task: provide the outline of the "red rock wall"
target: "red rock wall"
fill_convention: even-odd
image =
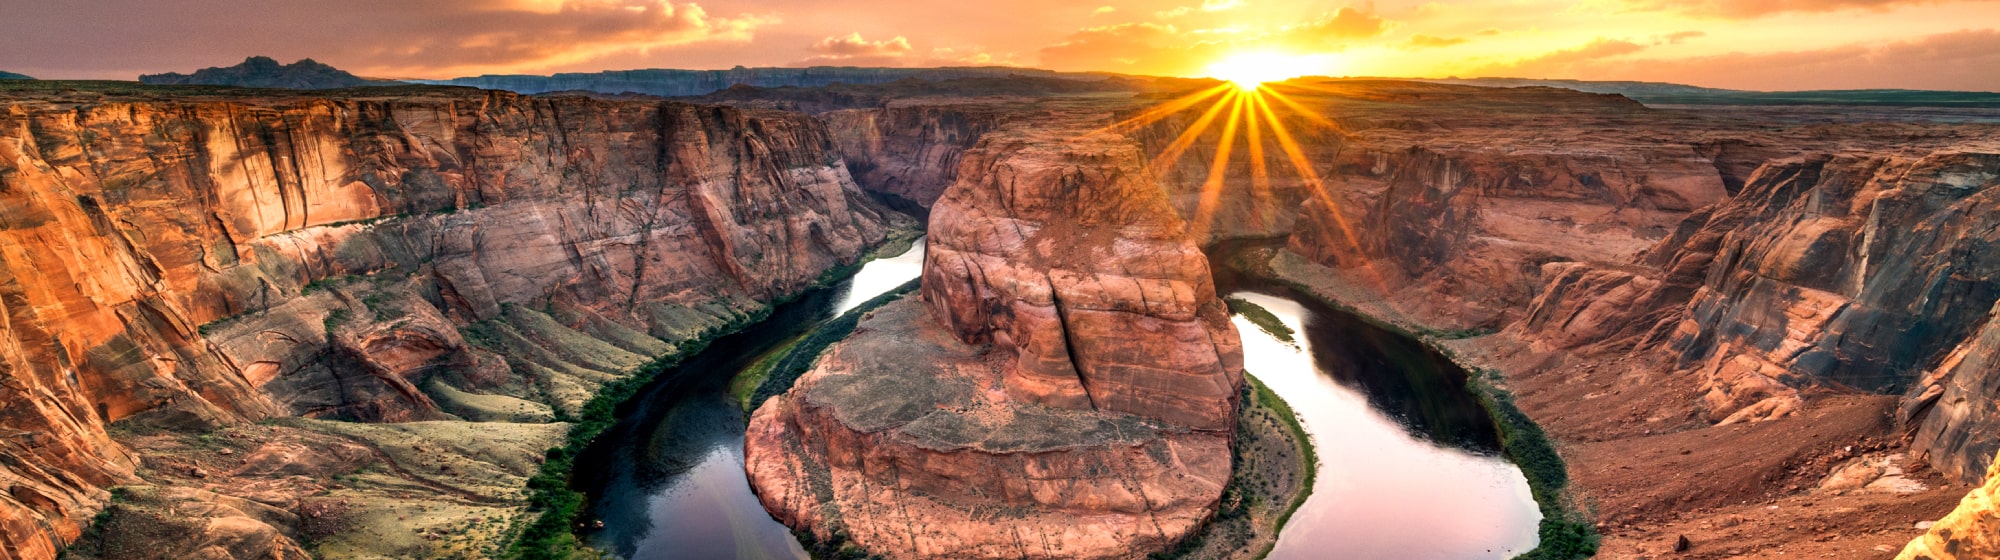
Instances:
[[[1989,250],[2000,214],[2000,156],[1946,151],[1915,159],[1865,155],[1822,156],[1781,160],[1765,165],[1731,199],[1694,214],[1639,261],[1626,265],[1570,263],[1549,266],[1556,271],[1517,331],[1546,344],[1568,349],[1609,344],[1665,353],[1679,371],[1702,379],[1704,412],[1710,422],[1735,422],[1786,415],[1799,406],[1801,388],[1824,387],[1895,393],[1908,391],[1905,420],[1925,423],[1916,448],[1937,452],[1932,463],[1961,479],[1978,479],[1997,447],[1981,387],[1991,384],[1977,333],[2000,292],[1992,273],[2000,268],[2000,256]]]
[[[918,104],[893,103],[881,108],[839,110],[820,114],[857,183],[869,191],[893,195],[929,208],[957,178],[964,152],[973,147],[984,134],[998,127],[1010,117],[1006,107],[992,104]]]
[[[922,292],[933,313],[969,344],[991,343],[1017,356],[1006,386],[1011,395],[1051,406],[1124,412],[1203,430],[1226,431],[1233,425],[1241,365],[1241,344],[1214,289],[1207,262],[1128,142],[1065,140],[1051,135],[991,136],[965,160],[961,180],[934,206]]]
[[[102,487],[133,480],[131,459],[104,434],[107,422],[124,419],[184,429],[286,414],[387,421],[439,418],[445,414],[415,386],[426,376],[447,373],[461,385],[523,388],[542,366],[591,362],[611,372],[630,362],[574,355],[513,361],[466,342],[459,328],[475,322],[508,319],[507,306],[527,306],[563,317],[565,335],[614,341],[633,351],[659,351],[782,294],[793,293],[883,238],[885,221],[848,178],[822,125],[805,117],[668,103],[527,97],[465,90],[400,90],[390,98],[136,98],[88,94],[0,99],[0,332],[1,426],[12,434],[0,447],[12,491],[0,498],[0,545],[9,557],[52,558],[107,497]],[[551,335],[536,340],[546,348],[565,347]]]

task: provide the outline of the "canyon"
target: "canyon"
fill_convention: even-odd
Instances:
[[[1980,486],[1994,456],[1986,327],[1994,297],[1990,258],[1995,120],[1990,112],[1745,107],[1696,111],[1650,108],[1618,97],[1544,88],[1485,89],[1385,81],[1345,80],[1269,86],[1285,99],[1267,102],[1308,168],[1301,173],[1282,150],[1238,147],[1217,166],[1227,128],[1205,102],[1175,106],[1170,96],[1141,94],[1139,103],[1098,105],[1114,114],[1105,124],[1154,113],[1128,132],[1149,155],[1185,151],[1150,163],[1178,210],[1212,239],[1264,237],[1288,240],[1267,264],[1270,273],[1451,351],[1468,367],[1501,374],[1525,411],[1555,436],[1572,471],[1577,501],[1593,512],[1608,557],[1658,555],[1684,548],[1695,557],[1825,553],[1841,557],[1888,557],[1954,505],[1967,485]],[[886,134],[843,145],[857,169],[963,157],[968,132],[1010,121],[1042,119],[1075,103],[912,99],[861,111],[877,121],[923,119],[921,149],[876,155],[874,146],[911,141]],[[1993,508],[1976,489],[1950,527],[1929,525],[1926,558],[1991,540],[1981,513]],[[938,195],[953,177],[901,174],[898,195],[920,201]],[[822,118],[859,119],[836,110]]]
[[[878,208],[848,177],[822,127],[799,115],[660,102],[528,97],[463,89],[376,89],[346,97],[276,94],[212,96],[199,90],[79,91],[8,91],[0,152],[5,189],[6,343],[8,495],[0,547],[11,558],[51,558],[67,544],[84,557],[296,557],[307,538],[325,555],[413,556],[489,546],[527,507],[521,489],[592,394],[657,357],[752,320],[772,303],[855,261],[910,220]]]
[[[1587,520],[1602,556],[1977,558],[1992,552],[1999,345],[2000,115],[1980,109],[1647,106],[1614,94],[1374,80],[1302,80],[1270,85],[1261,100],[1179,80],[1093,81],[984,75],[818,89],[737,87],[692,102],[403,86],[315,93],[21,82],[0,87],[0,292],[5,334],[0,550],[9,558],[100,557],[495,556],[545,505],[525,493],[599,393],[765,316],[774,306],[850,269],[886,240],[928,229],[920,292],[869,312],[795,384],[752,414],[744,454],[750,482],[774,517],[802,533],[895,557],[1130,557],[1173,548],[1222,508],[1244,385],[1241,345],[1212,279],[1216,269],[1236,266],[1428,344],[1506,392],[1555,441],[1569,481],[1542,508]],[[1250,238],[1271,244],[1232,263],[1210,262],[1200,248]]]

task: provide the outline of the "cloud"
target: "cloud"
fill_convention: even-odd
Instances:
[[[2000,31],[1985,29],[1933,34],[1910,40],[1885,43],[1861,42],[1820,49],[1764,53],[1737,53],[1676,59],[1588,57],[1572,53],[1566,62],[1551,64],[1539,58],[1512,65],[1485,68],[1489,75],[1610,80],[1651,80],[1740,89],[1777,90],[1897,88],[2000,92],[2000,75],[1991,70],[2000,67]],[[1597,52],[1637,51],[1631,47],[1599,48]]]
[[[1117,11],[1115,7],[1106,5],[1108,6],[1101,6],[1092,11],[1092,15],[1103,15],[1113,13]]]
[[[1360,9],[1348,6],[1340,8],[1313,21],[1286,27],[1284,33],[1295,42],[1311,46],[1340,43],[1344,41],[1369,38],[1383,34],[1389,29],[1390,23],[1373,12],[1372,8]]]
[[[869,41],[857,32],[844,36],[829,36],[808,46],[807,50],[815,55],[793,62],[791,66],[833,65],[875,67],[920,67],[986,65],[1011,65],[1011,61],[997,58],[977,48],[965,53],[953,48],[936,48],[920,53],[903,35],[884,40]]]
[[[1207,64],[1220,59],[1229,43],[1197,39],[1200,33],[1183,31],[1172,25],[1141,22],[1085,28],[1072,34],[1061,43],[1041,48],[1037,52],[1040,66],[1060,70],[1097,70],[1162,75],[1198,75]]]
[[[847,57],[877,55],[890,55],[899,56],[914,50],[906,38],[900,35],[888,40],[870,42],[863,38],[860,33],[856,32],[846,36],[829,36],[808,47],[809,51],[828,57]]]
[[[1228,10],[1243,6],[1244,2],[1241,0],[1204,0],[1200,10],[1211,12]]]
[[[1410,49],[1441,48],[1466,43],[1469,39],[1458,37],[1439,37],[1419,34],[1411,37],[1403,48]]]
[[[664,0],[562,0],[537,6],[497,5],[487,0],[351,0],[340,2],[265,2],[258,0],[214,0],[198,4],[110,1],[81,4],[32,2],[8,6],[9,16],[0,25],[0,52],[46,53],[49,44],[64,44],[67,60],[116,60],[142,68],[191,70],[195,67],[234,63],[247,54],[265,54],[284,59],[311,57],[366,75],[447,75],[493,71],[529,71],[590,62],[613,56],[697,44],[748,42],[758,30],[777,21],[774,17],[752,15],[718,16],[696,4]],[[58,27],[45,22],[70,22]]]
[[[1696,30],[1685,31],[1677,32],[1657,37],[1654,44],[1667,44],[1671,45],[1676,44],[1680,44],[1689,39],[1703,37],[1709,35],[1705,32]]]
[[[1745,19],[1765,17],[1784,13],[1803,12],[1829,12],[1851,10],[1864,10],[1887,11],[1898,7],[1941,3],[1940,0],[1623,0],[1626,8],[1639,11],[1670,11],[1698,17],[1707,17],[1733,19]]]
[[[1578,75],[1579,69],[1596,60],[1630,54],[1645,50],[1648,46],[1621,39],[1609,39],[1600,37],[1580,46],[1556,51],[1507,63],[1492,65],[1473,71],[1474,75],[1487,76],[1551,77],[1568,77]]]

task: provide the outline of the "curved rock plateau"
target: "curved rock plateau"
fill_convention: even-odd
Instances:
[[[768,401],[753,415],[745,453],[748,471],[762,501],[782,522],[836,545],[843,538],[867,551],[898,558],[1132,558],[1168,548],[1194,532],[1212,515],[1231,473],[1231,449],[1242,378],[1240,342],[1210,279],[1208,265],[1142,164],[1137,145],[1114,135],[1094,134],[1082,126],[1047,126],[991,132],[966,154],[958,179],[933,208],[921,300],[905,299],[873,312],[785,395]]]

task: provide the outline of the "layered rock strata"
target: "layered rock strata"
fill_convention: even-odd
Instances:
[[[0,446],[11,491],[0,497],[0,546],[10,558],[53,558],[109,497],[102,488],[137,481],[134,457],[105,434],[114,421],[175,430],[203,430],[248,420],[291,415],[358,421],[465,420],[547,422],[555,411],[574,411],[600,385],[685,342],[747,317],[773,299],[798,291],[883,239],[890,221],[850,180],[821,124],[805,116],[660,102],[622,102],[427,88],[370,89],[366,97],[267,96],[245,99],[165,88],[104,92],[19,91],[0,99],[0,307],[0,375],[7,393],[0,423],[12,435]]]
[[[823,541],[843,537],[869,551],[899,558],[1129,558],[1164,549],[1191,534],[1212,514],[1230,474],[1230,448],[1242,379],[1240,343],[1211,282],[1207,263],[1140,162],[1137,147],[1115,136],[1043,129],[991,133],[966,155],[958,180],[934,207],[921,299],[898,301],[871,314],[785,395],[768,401],[753,415],[746,450],[747,469],[763,503],[780,520]]]

